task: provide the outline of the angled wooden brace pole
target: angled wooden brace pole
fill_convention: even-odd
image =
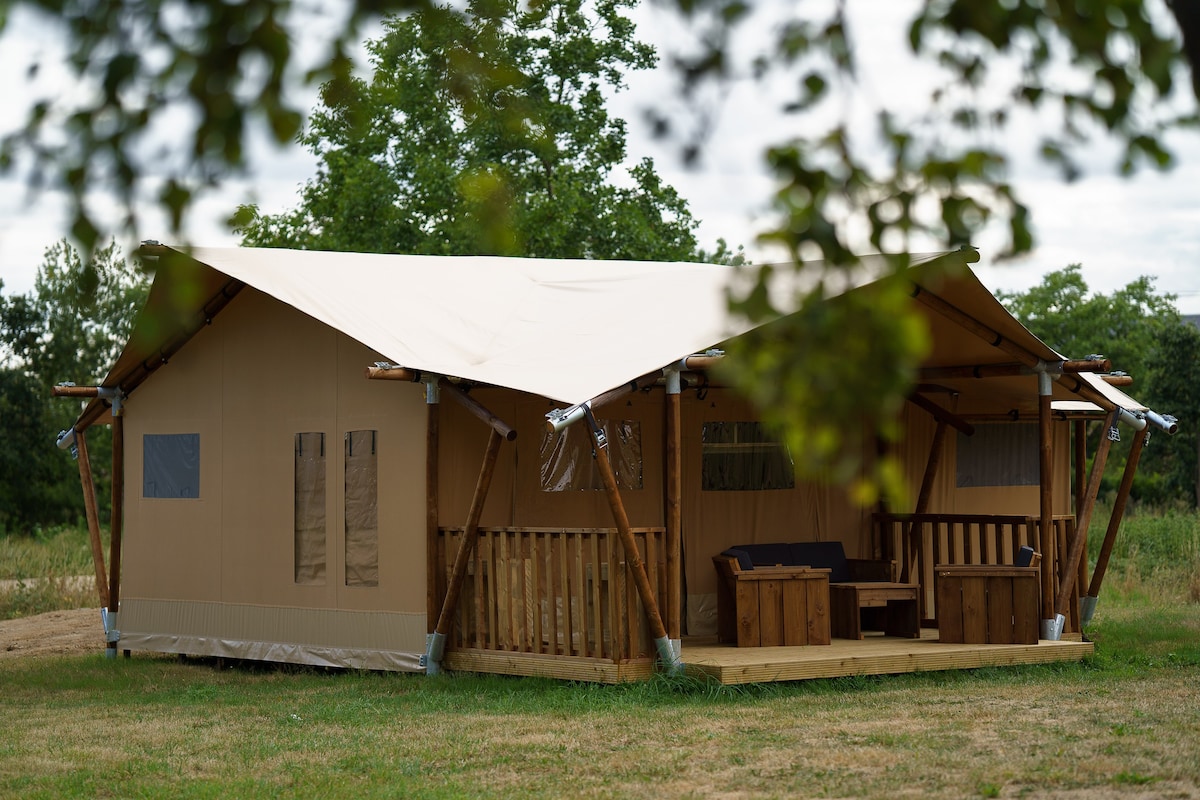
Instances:
[[[584,406],[587,425],[593,444],[593,453],[604,484],[609,505],[618,530],[627,563],[633,575],[635,585],[644,608],[659,657],[667,671],[674,673],[681,669],[680,661],[672,646],[663,622],[657,601],[631,529],[607,451],[607,442],[589,407]]]
[[[1099,592],[1123,516],[1141,454],[1149,434],[1149,428],[1136,432],[1111,514],[1108,526],[1086,596],[1081,600],[1081,622],[1085,624],[1089,622],[1094,614]]]
[[[1112,441],[1106,430],[1117,425],[1117,415],[1114,411],[1108,418],[1105,435],[1103,435],[1095,455],[1082,507],[1082,513],[1077,521],[1075,535],[1071,543],[1070,549],[1061,569],[1062,578],[1055,606],[1056,614],[1065,615],[1075,586],[1080,561],[1086,548],[1087,531],[1098,494],[1103,473]]]
[[[933,486],[941,461],[947,425],[946,421],[938,420],[931,442],[929,453],[916,504],[913,512],[914,516],[923,514],[927,512]],[[910,547],[915,532],[920,530],[918,522],[914,520],[909,522],[904,531],[904,546]],[[912,580],[912,559],[906,557],[901,567],[899,580],[907,582]],[[914,546],[909,552],[918,552]]]
[[[945,436],[949,425],[971,437],[975,430],[973,426],[935,403],[918,394],[912,394],[907,399],[930,414],[936,421],[936,427],[931,443],[925,470],[913,515],[920,515],[927,512],[934,484],[943,456]],[[901,566],[900,581],[911,581],[912,565],[908,558]],[[905,527],[904,542],[909,543],[919,523],[912,521]]]
[[[480,404],[443,379],[438,385],[441,392],[461,403],[476,416],[487,423],[491,429],[481,469],[473,495],[464,532],[455,560],[438,620],[433,633],[428,636],[425,663],[427,674],[438,674],[441,670],[441,662],[444,655],[446,640],[453,626],[455,614],[466,573],[478,537],[479,523],[490,487],[500,447],[505,440],[511,441],[516,438],[516,431],[506,424]]]
[[[1073,420],[1074,473],[1074,491],[1075,513],[1077,522],[1083,515],[1086,474],[1086,429],[1087,421],[1083,419]],[[1083,586],[1087,581],[1087,560],[1086,556],[1080,560],[1077,578],[1079,586]]]
[[[63,431],[57,444],[63,448],[75,443],[96,580],[107,644],[106,655],[114,658],[119,634],[116,626],[119,598],[124,467],[123,446],[123,393],[120,387],[82,386],[63,384],[52,387],[52,395],[56,397],[89,398],[104,398],[107,403],[97,403],[87,409],[107,409],[111,403],[112,419],[112,498],[109,572],[106,577],[94,481],[86,439],[86,429],[92,423],[78,420],[73,428]],[[101,413],[93,412],[92,421]]]
[[[79,470],[84,500],[85,512],[95,572],[96,586],[101,606],[107,608],[109,604],[109,588],[107,582],[106,571],[100,532],[95,486],[87,444],[85,431],[76,431],[74,437],[77,448]]]

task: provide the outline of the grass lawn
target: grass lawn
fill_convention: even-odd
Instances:
[[[1172,607],[1132,606],[1099,613],[1094,627],[1098,654],[1086,663],[726,688],[686,681],[617,686],[580,685],[533,679],[336,672],[266,668],[216,669],[213,662],[143,656],[106,662],[100,655],[61,659],[13,659],[0,664],[0,796],[31,798],[89,797],[354,798],[395,797],[1194,797],[1200,795],[1200,605]]]
[[[109,661],[100,656],[0,659],[0,798],[195,798],[722,797],[907,797],[1200,798],[1200,515],[1164,515],[1138,519],[1124,529],[1090,634],[1097,654],[1082,663],[727,687],[679,679],[607,686],[492,676],[438,676],[342,672],[262,666],[218,670],[214,662],[142,655]],[[9,542],[10,576],[87,574],[86,539],[56,533],[49,541],[69,544],[70,558],[44,565],[36,542]],[[72,600],[11,592],[7,615],[31,614]]]

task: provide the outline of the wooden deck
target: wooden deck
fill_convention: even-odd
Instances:
[[[723,684],[735,684],[800,680],[861,675],[909,673],[1080,660],[1094,652],[1094,644],[1079,640],[1043,641],[1027,645],[948,644],[939,642],[937,629],[924,628],[920,639],[896,638],[868,632],[863,640],[833,639],[829,646],[740,648],[717,644],[714,639],[695,641],[683,640],[683,660],[689,673],[711,676]]]
[[[801,680],[861,675],[909,673],[1080,660],[1094,652],[1094,645],[1078,638],[1055,641],[1042,640],[1036,644],[951,644],[939,642],[937,629],[926,628],[919,639],[895,638],[867,631],[863,640],[833,639],[831,645],[809,646],[747,647],[717,644],[715,637],[683,639],[682,659],[689,674],[710,676],[723,684],[735,684]],[[515,652],[453,650],[446,653],[444,664],[449,670],[516,675],[541,676],[561,679],[613,683],[648,679],[654,667],[646,660],[618,665],[609,660]]]

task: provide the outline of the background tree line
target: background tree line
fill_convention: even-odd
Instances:
[[[1115,369],[1128,373],[1135,380],[1127,393],[1158,412],[1175,415],[1180,421],[1180,431],[1175,437],[1154,431],[1140,459],[1131,497],[1152,506],[1196,508],[1200,488],[1200,467],[1197,462],[1200,445],[1200,329],[1182,319],[1170,295],[1156,294],[1153,279],[1143,276],[1108,294],[1090,292],[1077,263],[1045,276],[1041,284],[1025,292],[1000,292],[997,297],[1029,329],[1057,351],[1074,359],[1098,352],[1111,358]],[[1132,437],[1126,436],[1112,451],[1101,492],[1115,492]],[[1094,452],[1103,426],[1091,425],[1088,453]]]
[[[625,123],[605,113],[604,94],[655,60],[624,14],[634,0],[565,0],[528,4],[507,0],[474,0],[454,7],[406,0],[354,5],[349,23],[334,31],[331,57],[309,77],[324,81],[321,104],[300,141],[319,155],[320,165],[294,210],[273,216],[248,207],[235,217],[247,244],[432,253],[493,253],[614,258],[741,260],[721,242],[711,255],[698,249],[688,206],[646,161],[616,175],[625,155]],[[853,129],[831,106],[854,87],[855,53],[844,2],[796,13],[754,60],[756,71],[793,70],[801,77],[790,111],[816,123],[768,154],[779,180],[779,225],[771,236],[793,254],[796,269],[841,270],[854,262],[849,229],[865,230],[872,250],[903,252],[918,232],[955,246],[991,222],[1007,225],[1012,254],[1034,245],[1027,212],[1006,176],[1009,160],[994,136],[1018,109],[1060,109],[1064,127],[1041,138],[1039,152],[1069,177],[1079,170],[1072,153],[1093,134],[1118,142],[1123,170],[1171,164],[1162,134],[1187,121],[1195,102],[1177,103],[1194,29],[1183,5],[1170,6],[1185,34],[1170,29],[1150,2],[1127,0],[1089,14],[1082,3],[959,0],[921,5],[908,32],[911,51],[946,71],[923,114],[913,119],[880,107],[875,131]],[[3,300],[5,397],[14,415],[57,430],[70,414],[42,408],[23,390],[70,378],[95,380],[110,356],[97,357],[87,337],[107,329],[110,349],[122,340],[104,294],[106,273],[132,269],[96,246],[100,232],[87,208],[87,191],[109,180],[136,227],[133,196],[142,179],[141,136],[168,99],[186,99],[197,113],[184,170],[161,183],[160,201],[177,226],[202,187],[245,167],[245,126],[264,120],[281,142],[298,135],[301,117],[283,98],[288,71],[295,63],[287,29],[292,0],[271,0],[249,15],[238,0],[197,0],[204,15],[148,15],[121,0],[96,8],[45,0],[22,0],[21,5],[61,15],[80,84],[98,89],[73,113],[54,98],[33,106],[26,127],[0,142],[0,169],[32,153],[37,180],[58,180],[76,199],[72,231],[85,254],[48,254],[47,281],[31,294]],[[746,372],[746,385],[787,387],[814,370],[807,357],[842,345],[856,352],[886,344],[898,351],[857,385],[877,409],[825,397],[822,431],[853,428],[862,416],[885,418],[897,408],[919,360],[901,294],[880,292],[876,307],[838,317],[810,305],[793,319],[768,372]],[[1188,431],[1187,365],[1170,359],[1195,352],[1177,316],[1147,340],[1148,369],[1121,361],[1130,330],[1097,331],[1083,351],[1103,350],[1145,382],[1135,394],[1184,419]],[[730,75],[729,35],[752,11],[743,1],[678,4],[681,16],[709,31],[698,50],[675,59],[687,96],[698,84]],[[5,519],[31,519],[59,507],[50,475],[60,464],[37,465],[33,447],[5,447],[5,492],[27,475],[48,473],[3,506]],[[370,45],[371,80],[355,77],[345,54],[357,22],[375,12],[409,12],[385,23],[385,36]],[[1079,285],[1059,305],[1034,297],[1022,317],[1053,346],[1072,356],[1075,343],[1042,326],[1048,316],[1094,302]],[[1117,296],[1146,322],[1172,313],[1145,283],[1142,298]],[[1082,90],[1061,89],[1049,66],[1062,55],[1091,79]],[[806,438],[814,426],[799,412],[780,415],[795,449],[820,454]],[[735,300],[733,312],[757,318],[772,313],[759,291]],[[992,63],[1016,61],[1023,68],[1008,90],[993,86]],[[79,364],[63,370],[70,336],[80,336]],[[832,348],[788,348],[789,341],[828,341]],[[1160,496],[1169,497],[1182,478],[1163,479]],[[1180,380],[1162,403],[1152,392]],[[1185,438],[1171,459],[1186,467]],[[672,130],[673,119],[658,117],[659,130]],[[850,420],[828,411],[849,408]]]
[[[81,484],[75,462],[55,446],[56,435],[74,422],[81,408],[76,402],[51,397],[51,387],[63,381],[98,384],[119,354],[148,291],[147,278],[122,256],[115,242],[99,249],[86,259],[64,239],[48,248],[31,292],[6,296],[0,281],[0,417],[6,429],[0,445],[0,531],[30,532],[44,526],[76,522],[82,518]],[[107,515],[110,503],[111,441],[99,435],[89,440],[102,515]]]

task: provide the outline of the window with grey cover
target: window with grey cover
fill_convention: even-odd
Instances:
[[[976,424],[973,436],[958,433],[956,453],[957,457],[956,484],[958,488],[1039,485],[1040,479],[1039,439],[1037,425],[1024,423],[1001,423],[997,424]]]
[[[143,439],[143,498],[194,499],[200,496],[200,437],[198,433],[181,434],[144,434]]]
[[[326,573],[326,537],[327,519],[326,496],[326,445],[324,432],[305,432],[294,434],[294,583],[309,585],[324,585]]]
[[[348,431],[344,438],[345,460],[345,586],[374,587],[378,585],[378,474],[377,431],[373,430]]]

